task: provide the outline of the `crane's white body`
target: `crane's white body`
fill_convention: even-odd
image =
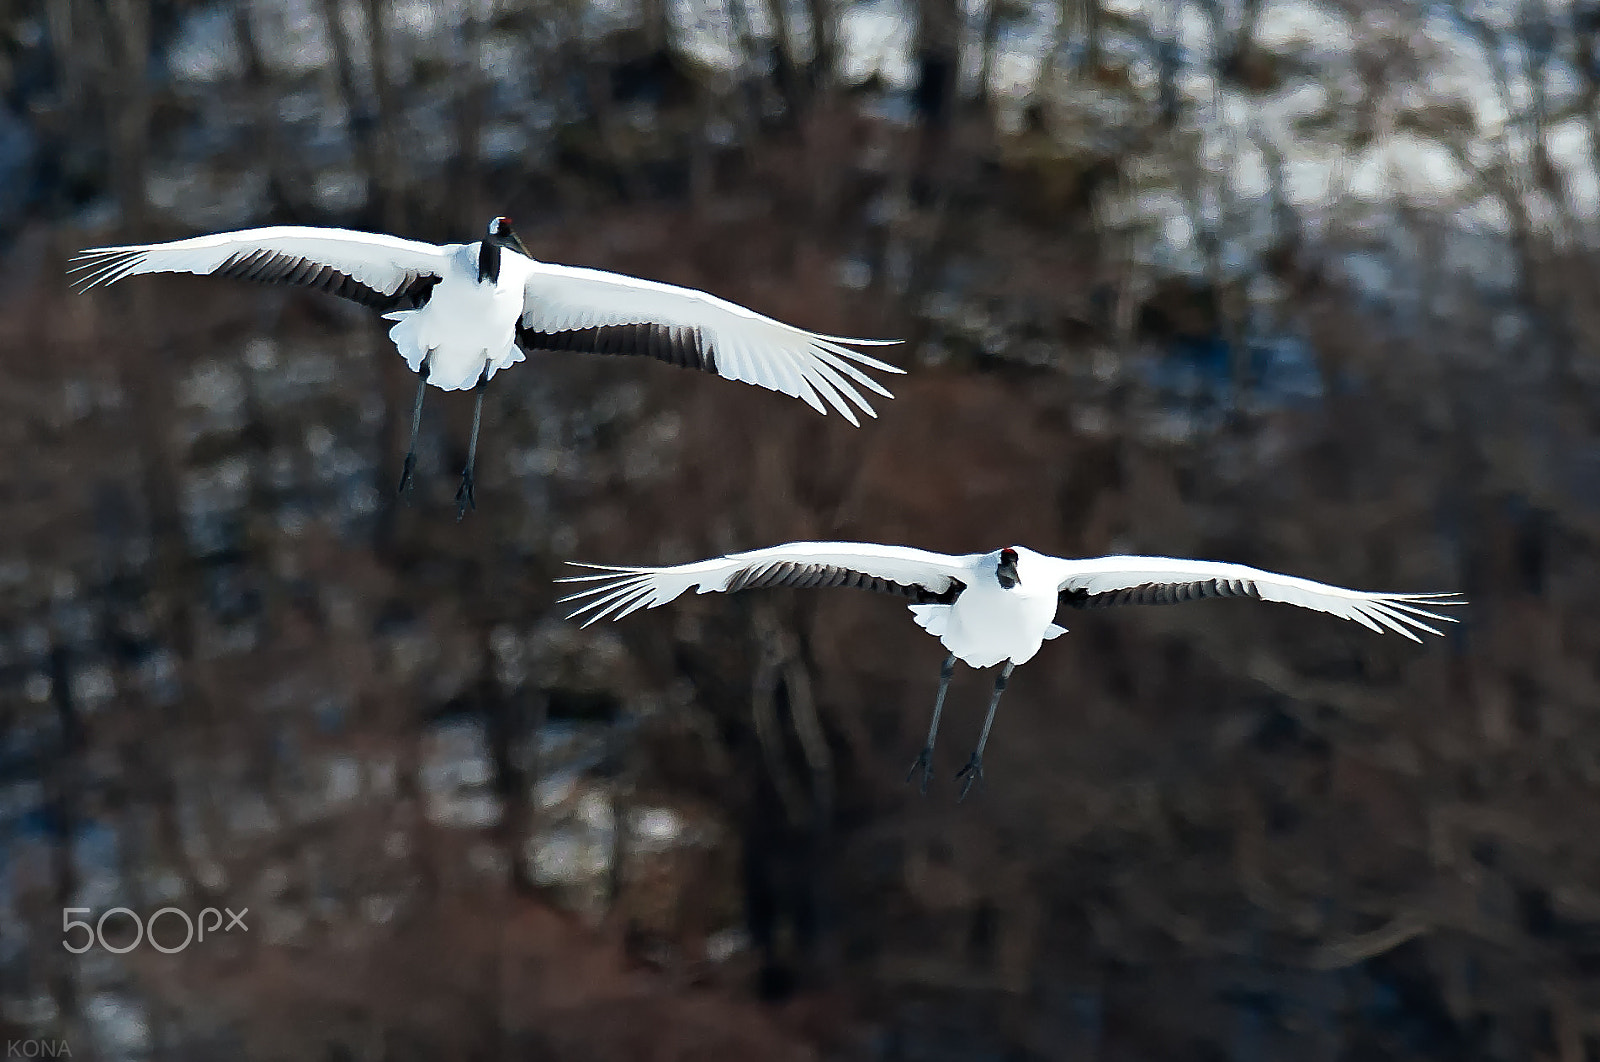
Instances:
[[[1007,661],[1020,665],[1035,656],[1044,642],[1066,632],[1053,622],[1058,608],[1059,591],[1047,566],[1052,559],[1017,546],[1019,583],[1006,590],[993,576],[999,560],[994,554],[975,557],[974,578],[951,604],[914,604],[909,606],[917,623],[941,641],[945,648],[971,667],[985,668]]]
[[[394,311],[383,316],[397,322],[388,333],[413,373],[421,371],[425,357],[428,363],[428,383],[445,391],[467,389],[525,358],[515,341],[516,327],[523,313],[527,283],[533,272],[533,262],[517,254],[502,254],[498,280],[480,282],[476,273],[480,243],[446,246],[440,249],[449,253],[449,263],[427,303],[421,309]]]
[[[1357,591],[1231,563],[1148,556],[1113,556],[1083,559],[1057,558],[1018,546],[985,554],[947,555],[906,547],[844,542],[802,542],[662,568],[594,566],[600,574],[571,578],[595,584],[562,600],[579,603],[571,615],[590,623],[665,604],[693,587],[704,593],[771,585],[854,585],[912,596],[918,591],[951,600],[910,604],[915,620],[964,663],[981,668],[1008,661],[1019,665],[1035,656],[1044,642],[1066,632],[1054,620],[1063,592],[1106,603],[1158,603],[1210,596],[1245,596],[1297,605],[1357,622],[1376,632],[1391,631],[1418,642],[1417,632],[1440,634],[1428,621],[1452,621],[1428,609],[1463,603],[1453,594],[1392,594]],[[1012,586],[1003,585],[999,575],[1004,555],[1012,554]]]

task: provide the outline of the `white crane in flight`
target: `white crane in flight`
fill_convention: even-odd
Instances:
[[[1233,563],[1146,556],[1111,556],[1082,559],[1057,558],[1016,545],[982,554],[950,555],[901,546],[845,542],[799,542],[668,567],[581,566],[597,572],[561,581],[593,583],[561,600],[578,603],[569,618],[583,617],[585,626],[604,618],[619,619],[639,609],[667,604],[694,587],[702,594],[781,586],[862,588],[908,598],[916,621],[947,648],[927,740],[907,779],[920,769],[925,792],[943,703],[958,659],[977,669],[1002,664],[976,749],[956,777],[964,779],[962,798],[983,772],[982,757],[1001,695],[1014,668],[1034,657],[1044,642],[1067,632],[1054,621],[1060,607],[1092,608],[1126,604],[1165,604],[1211,597],[1243,597],[1291,604],[1351,620],[1379,633],[1391,631],[1418,642],[1417,632],[1441,634],[1430,622],[1455,622],[1431,609],[1466,603],[1458,594],[1398,594],[1357,591]]]
[[[389,332],[400,354],[420,377],[400,492],[410,483],[426,385],[448,390],[477,389],[471,443],[457,498],[458,518],[475,505],[473,472],[484,385],[496,373],[537,350],[647,356],[798,397],[824,415],[830,406],[852,425],[860,425],[851,404],[870,417],[876,415],[860,390],[891,398],[890,392],[861,371],[863,367],[896,374],[903,370],[847,347],[894,344],[900,341],[854,339],[810,333],[701,291],[598,270],[541,262],[531,256],[505,217],[496,217],[480,243],[438,245],[346,229],[282,226],[244,230],[156,244],[97,248],[79,252],[71,267],[81,291],[143,273],[194,273],[313,288],[350,299],[397,322]]]

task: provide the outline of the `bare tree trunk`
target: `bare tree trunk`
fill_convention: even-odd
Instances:
[[[980,63],[977,77],[976,104],[987,113],[991,102],[991,83],[993,75],[995,53],[997,49],[999,32],[1002,20],[1003,0],[989,0],[985,14],[980,43]]]
[[[766,0],[767,15],[773,27],[773,42],[774,76],[778,89],[784,99],[788,121],[797,121],[802,112],[804,95],[799,80],[799,73],[795,60],[795,51],[786,0]]]
[[[920,5],[916,48],[919,71],[916,93],[916,105],[923,128],[942,132],[948,127],[959,82],[961,15],[959,0],[922,0]]]
[[[1101,41],[1102,13],[1099,0],[1080,0],[1081,6],[1084,43],[1082,69],[1091,73],[1099,67],[1101,58]]]
[[[397,139],[399,115],[389,71],[389,36],[385,19],[389,9],[384,0],[365,0],[374,84],[377,101],[376,145],[375,152],[379,191],[380,220],[387,230],[393,232],[406,228],[406,193],[404,177],[399,160]]]
[[[82,79],[80,75],[83,58],[83,46],[77,31],[76,18],[76,5],[74,0],[46,0],[45,13],[51,45],[51,53],[56,62],[56,77],[62,103],[68,115],[78,114],[82,103]]]
[[[1553,29],[1541,19],[1534,17],[1524,29],[1524,35],[1528,38],[1524,52],[1524,80],[1532,89],[1531,112],[1532,181],[1549,199],[1556,213],[1562,231],[1557,236],[1562,245],[1579,237],[1579,224],[1564,180],[1549,151],[1550,104],[1546,78],[1551,52],[1550,44],[1553,37]]]
[[[520,683],[510,689],[495,680],[494,669],[495,655],[490,644],[490,632],[486,626],[483,641],[483,670],[478,682],[478,694],[491,761],[494,767],[493,787],[502,804],[502,814],[497,829],[498,839],[510,866],[510,886],[516,893],[527,895],[534,891],[534,884],[528,874],[522,850],[531,828],[530,783],[517,753],[527,735],[527,692]]]
[[[670,15],[667,0],[640,0],[640,19],[644,33],[646,48],[654,53],[666,50],[670,44]]]
[[[1523,30],[1524,40],[1525,81],[1532,87],[1531,180],[1553,206],[1558,229],[1555,248],[1546,247],[1545,261],[1549,261],[1552,250],[1557,258],[1571,254],[1583,236],[1581,224],[1564,177],[1556,166],[1549,149],[1549,124],[1550,108],[1546,77],[1554,40],[1554,30],[1540,13],[1529,8]],[[1574,295],[1564,271],[1552,270],[1547,283],[1539,283],[1536,297],[1548,305],[1550,314],[1552,370],[1560,381],[1569,379],[1575,340],[1574,320],[1576,307]]]
[[[273,87],[258,45],[251,16],[252,4],[247,0],[240,0],[233,9],[235,37],[244,61],[246,91],[250,100],[255,126],[263,141],[268,179],[268,194],[274,213],[285,221],[299,217],[306,201],[301,194],[302,182],[289,175],[292,163],[274,101]]]
[[[56,896],[62,910],[75,905],[78,889],[74,844],[78,826],[78,796],[82,786],[81,755],[83,742],[81,722],[77,713],[70,681],[69,657],[66,648],[57,646],[50,653],[52,696],[56,709],[59,733],[59,744],[53,770],[48,780],[50,805],[56,843],[53,852],[53,872]],[[75,964],[70,953],[52,950],[54,974],[52,990],[65,1027],[70,1033],[76,1032],[80,1019]]]
[[[1057,19],[1051,35],[1051,45],[1045,56],[1033,85],[1033,95],[1040,97],[1060,76],[1058,57],[1065,49],[1073,31],[1073,10],[1071,0],[1057,0]]]
[[[113,182],[125,224],[136,230],[143,228],[148,211],[146,180],[150,103],[146,65],[150,51],[150,0],[110,0],[107,11],[107,37],[114,42],[113,51],[120,89],[107,95],[113,152]]]
[[[1469,172],[1476,172],[1500,201],[1511,222],[1511,240],[1519,266],[1519,297],[1531,300],[1534,276],[1533,225],[1521,190],[1517,164],[1507,140],[1508,132],[1503,128],[1494,140],[1495,157],[1489,164],[1479,167],[1467,154],[1465,145],[1451,142],[1445,145]],[[1510,76],[1501,52],[1500,33],[1483,20],[1463,14],[1462,18],[1476,36],[1485,59],[1491,69],[1500,104],[1508,115],[1516,115],[1520,108],[1510,83]]]
[[[346,130],[366,181],[365,204],[368,213],[376,215],[381,194],[379,167],[369,123],[363,120],[364,107],[356,86],[349,39],[342,17],[339,0],[320,0],[334,59],[334,73],[346,114]]]
[[[575,46],[569,46],[563,50],[570,69],[576,71],[585,84],[599,144],[623,194],[638,202],[648,197],[648,187],[639,168],[630,162],[630,153],[624,150],[621,129],[622,118],[618,114],[606,59],[582,52]]]
[[[1574,68],[1580,71],[1584,81],[1580,112],[1583,117],[1588,135],[1591,165],[1596,175],[1600,177],[1600,11],[1591,10],[1585,18],[1576,20]]]
[[[461,218],[466,229],[482,224],[482,191],[481,139],[487,104],[488,86],[482,71],[484,25],[475,0],[465,0],[462,12],[462,53],[458,60],[457,145],[456,188],[447,212]]]
[[[726,0],[726,9],[734,35],[740,46],[739,85],[741,98],[738,113],[741,125],[740,141],[747,153],[754,148],[760,125],[761,110],[760,87],[756,71],[760,64],[759,46],[752,32],[744,0]]]
[[[807,0],[812,26],[813,53],[809,68],[809,81],[813,93],[825,94],[834,87],[837,76],[838,9],[834,0]]]

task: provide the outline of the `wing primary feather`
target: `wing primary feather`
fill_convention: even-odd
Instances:
[[[592,601],[607,596],[620,583],[613,578],[613,581],[606,582],[584,588],[559,598],[560,603],[588,600]]]
[[[581,617],[581,627],[587,628],[597,622],[604,618],[604,612],[596,610],[591,613],[587,612],[574,613],[570,618],[577,619]]]
[[[1442,636],[1442,632],[1420,619],[1401,612],[1386,602],[1378,602],[1374,605],[1382,614],[1392,618],[1401,625],[1403,631],[1408,633],[1413,629],[1438,636]]]
[[[842,386],[848,389],[832,370],[819,361],[813,360],[807,367],[814,383],[837,412],[848,422],[854,426],[860,427],[859,420],[839,390]]]
[[[1400,601],[1391,600],[1386,603],[1392,608],[1400,610],[1408,614],[1434,621],[1452,623],[1459,623],[1460,619],[1456,617],[1436,614],[1425,609]],[[1458,605],[1464,603],[1457,601],[1435,603],[1440,604]]]
[[[877,415],[870,405],[836,370],[827,360],[820,356],[814,356],[812,364],[813,370],[828,381],[838,395],[855,403],[867,415],[875,418]],[[853,424],[859,427],[859,422],[847,404],[842,399],[839,403],[840,412]]]
[[[742,352],[736,339],[731,336],[718,336],[712,341],[718,366],[718,373],[728,379],[741,382],[753,382]]]
[[[117,273],[130,263],[138,261],[139,255],[135,253],[124,257],[119,254],[110,254],[101,259],[86,264],[85,269],[90,270],[75,282],[83,285],[78,289],[80,293],[103,284],[115,282],[107,279]]]
[[[1421,641],[1412,630],[1393,613],[1383,608],[1381,603],[1373,602],[1371,610],[1379,620],[1386,623],[1397,633],[1415,642]]]
[[[1383,628],[1370,618],[1361,610],[1358,608],[1347,613],[1343,614],[1343,618],[1350,619],[1362,625],[1375,632],[1380,634],[1384,633]]]
[[[619,584],[606,587],[604,591],[585,604],[584,609],[598,615],[608,610],[618,602],[631,596],[637,591],[634,583],[630,582],[624,582]]]
[[[648,594],[638,594],[624,608],[613,616],[613,620],[620,620],[633,613],[651,604]]]
[[[606,593],[585,603],[571,612],[568,618],[586,617],[583,625],[586,626],[603,618],[619,604],[625,602],[635,595],[647,592],[649,587],[641,587],[633,581],[626,581],[617,585],[606,587]]]
[[[717,348],[726,358],[718,357],[718,373],[728,379],[750,383],[783,393],[789,393],[766,382],[756,370],[759,356],[747,348],[741,339],[735,336],[724,340]],[[826,415],[828,410],[819,397],[812,381],[802,366],[796,366],[796,391],[793,397],[798,397],[818,412]]]
[[[631,585],[622,589],[599,610],[594,613],[586,622],[585,626],[605,619],[625,608],[628,603],[638,595],[647,591],[642,591],[637,587]]]
[[[616,585],[649,574],[647,570],[610,570],[591,575],[568,576],[557,579],[556,582],[572,583],[576,582],[593,583],[594,585],[576,589],[572,596],[583,596],[612,585]]]
[[[824,339],[828,342],[837,342],[848,347],[897,347],[906,341],[902,339],[855,339],[849,336],[825,336],[821,333],[805,333],[816,339]],[[898,373],[904,373],[905,369],[893,369]]]
[[[775,389],[786,395],[793,397],[800,397],[802,388],[806,386],[803,382],[803,373],[797,359],[791,351],[779,349],[772,355],[773,369],[782,385]]]
[[[798,385],[799,397],[819,413],[826,415],[827,410],[817,393],[815,386],[802,365],[797,365],[796,370]]]
[[[573,617],[600,606],[616,589],[616,584],[608,584],[596,588],[592,588],[581,593],[567,596],[561,599],[561,603],[572,603],[574,607],[568,616]]]
[[[840,352],[862,366],[875,369],[893,374],[902,375],[906,374],[907,370],[858,351],[840,347]]]
[[[886,388],[857,368],[837,352],[824,345],[817,345],[812,349],[816,355],[826,361],[838,371],[860,385],[883,397],[892,399],[893,395]],[[846,354],[852,353],[845,350]]]

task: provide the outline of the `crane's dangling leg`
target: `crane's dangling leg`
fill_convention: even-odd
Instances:
[[[458,507],[458,522],[463,518],[469,507],[475,511],[474,482],[474,470],[485,387],[488,377],[488,369],[487,364],[475,388],[475,405],[467,461],[462,474],[462,480],[456,496]]]
[[[949,653],[941,668],[940,679],[932,719],[925,745],[906,777],[906,783],[910,782],[920,768],[922,772],[920,791],[925,794],[931,771],[931,758],[944,702],[955,669],[956,657],[954,653]]]
[[[968,762],[956,775],[957,779],[967,777],[957,801],[964,799],[974,782],[979,780],[983,777],[982,756],[995,716],[999,701],[1006,687],[1009,677],[1015,666],[1011,661],[1007,661],[996,681],[986,719],[976,748]]]
[[[414,406],[413,416],[407,452],[405,456],[401,478],[397,490],[397,495],[403,495],[411,483],[415,462],[415,450],[420,427],[420,420],[424,398],[430,375],[432,350],[424,355],[419,372],[419,384]]]

